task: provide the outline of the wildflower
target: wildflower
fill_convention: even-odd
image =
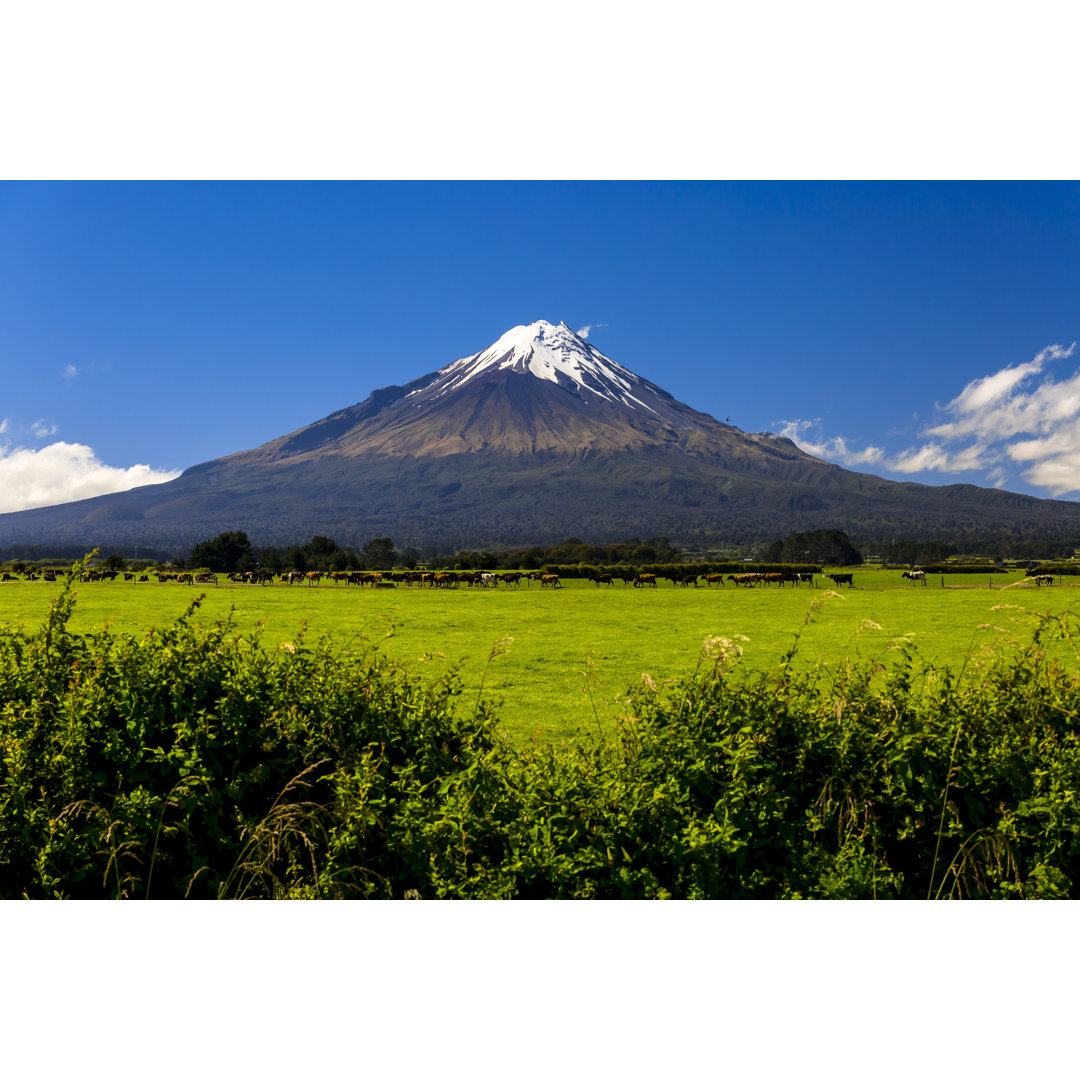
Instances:
[[[509,647],[515,640],[513,636],[509,636],[496,640],[488,657],[489,661],[500,655],[504,655],[509,649]]]
[[[722,670],[730,660],[740,657],[743,653],[743,648],[741,642],[748,642],[750,638],[741,634],[735,634],[730,637],[720,636],[710,636],[705,639],[702,646],[702,654],[704,658],[715,661],[718,670]]]

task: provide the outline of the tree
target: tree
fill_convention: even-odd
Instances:
[[[765,560],[774,563],[810,563],[834,565],[859,565],[863,561],[861,553],[851,543],[846,533],[838,530],[817,530],[809,532],[789,534],[786,539],[776,541],[768,547],[765,553]]]
[[[371,569],[390,569],[395,563],[395,553],[392,539],[385,537],[384,538],[374,539],[365,544],[361,550],[360,557]]]
[[[104,566],[107,570],[114,571],[119,571],[123,569],[125,565],[125,559],[116,553],[112,553],[104,561]]]
[[[205,567],[214,572],[229,573],[244,569],[252,563],[250,540],[243,531],[221,533],[213,539],[201,542],[192,549],[189,562],[192,567]]]
[[[321,536],[314,536],[303,548],[309,560],[318,560],[327,559],[338,550],[338,545],[332,538]]]

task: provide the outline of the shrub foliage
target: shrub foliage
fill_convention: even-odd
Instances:
[[[559,747],[511,746],[483,702],[462,702],[454,674],[423,680],[370,645],[346,654],[326,639],[270,644],[225,622],[202,627],[195,604],[173,624],[141,636],[68,632],[73,594],[64,589],[36,633],[0,632],[0,896],[96,898],[333,897],[787,898],[1070,897],[1079,894],[1080,839],[1080,682],[1074,671],[1046,658],[1042,644],[1049,634],[1071,634],[1067,617],[1045,618],[1020,656],[975,655],[959,674],[922,669],[902,639],[887,670],[847,666],[829,675],[796,673],[793,648],[767,676],[742,672],[737,639],[709,639],[693,677],[658,687],[647,679],[631,692],[617,737]]]

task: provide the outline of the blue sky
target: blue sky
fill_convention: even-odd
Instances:
[[[861,471],[937,484],[961,481],[1054,497],[1080,496],[1080,353],[1069,351],[1080,334],[1080,185],[1036,182],[360,182],[319,183],[11,182],[0,185],[0,479],[5,511],[165,476],[202,461],[257,445],[362,399],[379,386],[406,381],[484,348],[511,326],[542,318],[584,328],[600,350],[689,404],[749,431],[784,431],[811,452]]]

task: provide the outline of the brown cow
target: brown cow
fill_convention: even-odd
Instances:
[[[759,573],[752,573],[732,574],[728,575],[728,580],[732,580],[737,587],[742,586],[747,586],[751,587],[762,580],[763,575]]]

